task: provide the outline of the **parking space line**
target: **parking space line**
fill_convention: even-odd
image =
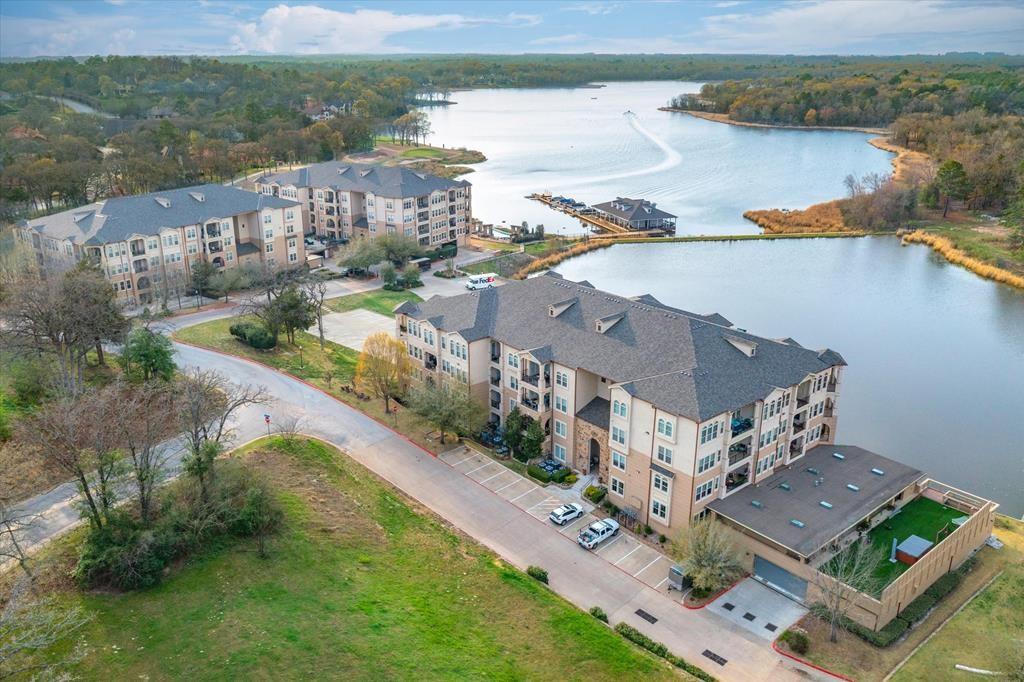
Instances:
[[[497,493],[507,488],[511,487],[524,480],[524,479],[517,477],[512,482],[498,489],[495,489],[493,492]]]
[[[508,470],[503,467],[502,468],[503,470],[496,474],[480,481],[478,482],[482,484],[492,479],[502,475]]]
[[[662,555],[658,555],[655,559],[632,575],[635,577],[657,562],[664,557]]]
[[[510,502],[514,502],[519,499],[533,492],[537,489],[533,487],[532,486],[529,490],[516,497],[511,499]]]
[[[476,456],[477,456],[478,453],[473,453],[463,459],[462,459],[455,463],[449,465],[453,467],[453,468],[471,459]]]
[[[536,504],[527,509],[527,511],[531,511],[531,510],[544,504],[549,504],[554,501],[559,504],[562,502],[558,498],[549,497]]]
[[[605,550],[613,545],[624,537],[624,535],[620,535],[614,539],[609,543],[595,550],[595,552],[599,552]]]
[[[631,550],[623,556],[621,557],[613,563],[613,567],[617,565],[622,561],[638,550],[643,546],[638,544],[635,548]]]
[[[484,464],[476,468],[466,472],[463,474],[467,476],[476,471],[487,467],[497,462],[489,461]]]
[[[655,589],[659,589],[668,579],[668,577],[666,577],[657,584],[654,588]]]

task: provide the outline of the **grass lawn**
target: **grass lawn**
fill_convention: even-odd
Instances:
[[[908,682],[925,679],[961,680],[980,679],[975,675],[955,670],[953,666],[958,663],[972,667],[1003,672],[1013,660],[1013,654],[1022,650],[1024,639],[1024,522],[998,516],[996,533],[1005,545],[1001,551],[1008,557],[1003,574],[980,594],[920,649],[894,677],[894,682]]]
[[[337,450],[318,442],[275,438],[250,445],[239,455],[271,481],[286,512],[285,527],[269,541],[269,558],[259,559],[250,540],[229,544],[188,560],[154,589],[127,594],[63,592],[66,600],[79,603],[95,617],[82,634],[89,653],[72,672],[85,679],[416,679],[671,679],[673,671],[482,547],[455,532]]]
[[[811,649],[803,658],[828,669],[850,676],[858,681],[881,680],[986,583],[1002,571],[1002,577],[952,620],[911,658],[894,679],[898,681],[978,679],[952,670],[955,663],[997,670],[1013,646],[1017,646],[1024,635],[1024,603],[1024,522],[998,516],[994,533],[1006,546],[999,551],[984,546],[979,550],[975,567],[965,575],[960,585],[940,601],[933,611],[903,638],[888,648],[877,648],[848,633],[841,633],[836,644],[828,642],[828,626],[813,616],[807,616],[799,622],[811,637]]]
[[[876,573],[881,583],[880,591],[910,567],[899,561],[892,563],[888,561],[892,548],[892,542],[895,537],[898,544],[913,534],[938,545],[937,534],[944,529],[941,539],[957,528],[951,520],[964,516],[965,513],[920,496],[903,507],[900,512],[870,531],[868,535],[877,551],[881,552],[885,557]]]
[[[1010,246],[1009,231],[1005,228],[989,221],[970,218],[968,214],[963,214],[964,219],[959,222],[938,219],[933,223],[923,225],[922,229],[951,240],[955,247],[971,257],[1019,274],[1024,274],[1024,249],[1013,250]]]
[[[399,291],[388,291],[381,289],[377,290],[329,299],[326,304],[334,312],[344,312],[361,308],[389,316],[393,314],[393,309],[399,304],[405,301],[419,302],[423,299],[411,290]]]
[[[416,148],[407,149],[401,152],[401,156],[405,158],[434,159],[444,158],[445,154],[442,150],[429,147],[418,147]]]

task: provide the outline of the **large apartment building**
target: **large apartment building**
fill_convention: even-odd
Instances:
[[[19,223],[19,237],[34,250],[42,268],[52,270],[66,268],[85,257],[100,265],[122,303],[127,306],[149,305],[185,292],[191,276],[191,265],[198,261],[207,261],[222,269],[247,265],[262,265],[272,268],[293,268],[305,264],[302,214],[298,202],[220,185],[204,185],[126,197],[113,197],[81,207]]]
[[[836,351],[806,349],[791,339],[766,339],[744,332],[719,314],[698,315],[664,305],[649,294],[629,299],[598,290],[586,282],[573,282],[552,274],[453,297],[403,304],[396,309],[398,332],[423,377],[462,383],[490,408],[492,422],[502,423],[514,406],[544,426],[550,455],[582,472],[595,473],[608,488],[611,502],[663,534],[686,526],[714,500],[724,498],[772,475],[776,469],[797,460],[817,444],[833,442],[843,359]]]
[[[471,221],[471,184],[464,180],[451,180],[402,167],[332,161],[313,165],[296,170],[263,176],[256,180],[256,190],[264,195],[288,198],[299,202],[309,231],[328,239],[377,236],[393,233],[416,237],[422,246],[431,248],[454,242],[464,245]]]

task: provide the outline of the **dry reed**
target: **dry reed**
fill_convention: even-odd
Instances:
[[[940,254],[949,262],[963,267],[980,276],[997,282],[1024,289],[1024,278],[1011,272],[969,256],[957,248],[951,240],[922,230],[917,230],[903,236],[903,243],[919,243],[927,245]]]

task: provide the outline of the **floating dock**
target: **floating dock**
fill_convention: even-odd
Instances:
[[[551,194],[541,193],[534,193],[526,196],[526,198],[538,201],[547,205],[553,209],[571,216],[579,220],[584,224],[593,227],[599,232],[599,236],[603,238],[614,238],[659,237],[673,234],[663,229],[652,229],[640,231],[635,231],[600,217],[594,214],[582,213],[576,209],[554,200]]]

